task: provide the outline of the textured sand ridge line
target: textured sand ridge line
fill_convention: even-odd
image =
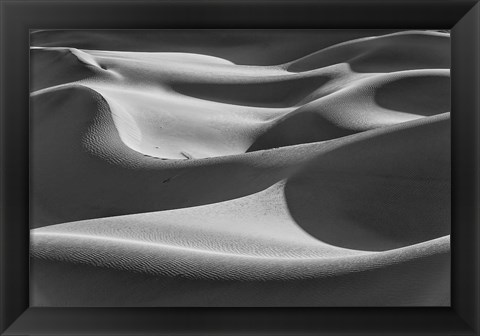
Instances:
[[[240,280],[281,280],[317,277],[327,277],[341,276],[347,273],[379,268],[416,259],[426,258],[438,254],[446,254],[449,249],[449,240],[448,236],[393,251],[378,253],[362,253],[332,257],[304,257],[292,258],[277,256],[260,256],[237,253],[233,254],[210,251],[149,242],[140,242],[135,240],[88,235],[57,233],[37,233],[35,239],[42,243],[54,242],[60,246],[68,247],[70,253],[73,257],[62,253],[50,254],[43,249],[33,250],[39,259],[45,260],[92,265],[99,267],[119,269],[134,272],[169,277],[176,275],[192,278]],[[257,271],[262,268],[267,269],[268,273]],[[150,267],[144,267],[147,259]]]
[[[39,305],[82,306],[180,306],[184,305],[203,306],[207,305],[218,306],[278,305],[311,306],[325,305],[329,306],[422,305],[446,305],[450,300],[445,288],[448,284],[449,241],[446,237],[428,243],[428,248],[420,245],[403,250],[375,256],[369,255],[362,258],[312,259],[283,259],[234,256],[212,256],[212,254],[183,252],[177,249],[153,250],[138,245],[102,243],[103,249],[98,247],[96,239],[81,241],[64,239],[56,243],[60,251],[53,259],[38,258],[32,265],[36,280],[33,300]],[[65,262],[63,258],[63,251],[68,251],[78,259]],[[82,254],[86,243],[98,253],[94,256],[90,253]],[[132,261],[136,264],[136,268],[130,268]]]
[[[31,239],[33,306],[367,306],[450,305],[450,37],[446,33],[414,31],[385,34],[370,32],[344,33],[325,31],[323,40],[308,32],[292,41],[290,33],[260,32],[257,36],[240,31],[226,35],[220,33],[184,35],[181,43],[168,33],[124,31],[39,31],[32,34],[31,62],[31,107],[33,131],[33,209]]]

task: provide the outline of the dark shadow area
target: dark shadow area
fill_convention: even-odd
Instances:
[[[214,83],[198,82],[192,83],[176,83],[172,84],[172,88],[179,93],[189,96],[201,99],[223,103],[247,106],[280,108],[294,106],[302,101],[310,94],[330,80],[330,76],[313,76],[309,77],[299,77],[275,79],[266,79],[261,82],[225,83],[218,82]]]
[[[443,115],[427,121],[423,120],[411,122],[394,131],[379,130],[366,137],[362,135],[348,139],[339,148],[318,157],[288,180],[285,189],[286,198],[291,215],[301,228],[321,241],[334,245],[353,249],[377,251],[392,249],[421,242],[450,234],[450,120]]]
[[[30,49],[30,57],[36,61],[30,63],[31,78],[30,85],[31,92],[49,87],[72,82],[95,76],[101,69],[87,65],[79,60],[77,56],[72,53],[68,48],[63,49],[50,50],[46,49]]]
[[[376,90],[374,99],[379,106],[387,109],[426,116],[430,116],[451,111],[451,97],[450,78],[449,74],[443,75],[435,75],[427,74],[425,75],[417,75],[409,77],[400,78],[394,81],[385,84],[381,86]]]
[[[330,140],[355,133],[355,131],[335,125],[329,120],[325,118],[320,114],[312,111],[299,111],[298,113],[294,112],[287,115],[276,123],[263,134],[259,136],[246,152],[249,152],[287,146]]]

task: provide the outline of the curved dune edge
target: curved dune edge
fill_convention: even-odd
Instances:
[[[411,32],[345,42],[340,45],[327,48],[325,52],[341,48],[333,54],[351,53],[363,55],[365,49],[373,44],[395,47],[399,39],[403,50],[414,49],[418,54],[431,55],[431,50],[418,49],[418,44],[436,47],[435,59],[443,58],[441,63],[426,69],[419,64],[405,62],[411,58],[411,53],[400,55],[396,62],[406,66],[386,72],[377,61],[378,57],[362,60],[372,67],[368,73],[357,73],[352,69],[353,63],[347,60],[326,65],[322,63],[307,71],[292,73],[287,65],[277,66],[242,66],[216,57],[194,54],[164,53],[115,52],[53,47],[33,47],[33,96],[36,101],[43,95],[61,94],[61,90],[81,85],[98,92],[109,105],[115,126],[124,144],[138,152],[159,159],[194,159],[245,153],[251,151],[327,140],[375,128],[387,126],[421,117],[449,111],[449,51],[443,46],[450,41],[446,34],[425,32]],[[80,78],[64,75],[65,68],[79,68],[71,74],[85,73]],[[387,93],[392,86],[403,98]],[[418,92],[427,99],[417,99]],[[303,58],[292,63],[304,62]],[[312,55],[306,59],[321,57]],[[59,77],[65,78],[62,84]]]
[[[298,72],[308,71],[318,68],[344,62],[348,63],[355,72],[390,72],[411,69],[450,69],[450,55],[448,51],[450,44],[450,35],[440,32],[408,31],[379,36],[362,38],[337,44],[290,62],[284,65],[288,70]]]
[[[186,305],[239,306],[275,306],[279,305],[322,306],[379,306],[392,305],[397,306],[410,305],[433,306],[449,304],[449,236],[415,246],[387,252],[340,258],[318,258],[302,259],[262,258],[216,254],[187,250],[155,247],[112,244],[104,241],[97,245],[95,240],[87,240],[93,250],[83,255],[85,246],[82,241],[63,240],[71,254],[93,256],[108,262],[102,266],[90,261],[80,260],[75,262],[51,258],[38,258],[31,265],[35,276],[33,305],[62,306],[178,306]],[[141,267],[134,269],[130,268],[132,259]],[[275,290],[283,290],[275,295]]]
[[[194,52],[154,50],[125,35],[117,40],[113,32],[93,34],[90,42],[79,33],[36,31],[31,50],[32,65],[33,183],[33,228],[31,232],[32,306],[448,306],[450,302],[450,112],[449,34],[412,31],[348,40],[332,34],[330,44],[312,51],[307,43],[295,42],[305,54],[287,53],[279,58],[273,52],[259,53],[256,45],[245,45],[256,61],[235,57],[235,48],[193,47]],[[124,36],[131,50],[113,51]],[[290,61],[277,61],[291,55]]]
[[[36,273],[33,285],[32,305],[39,306],[109,307],[136,306],[144,307],[167,306],[233,307],[252,306],[268,307],[301,306],[324,306],[331,307],[354,306],[450,306],[449,280],[450,268],[450,254],[437,254],[428,257],[414,259],[396,264],[366,271],[354,272],[336,276],[304,279],[250,280],[192,279],[182,276],[149,276],[144,274],[109,268],[103,268],[62,262],[38,261],[32,264],[32,271]],[[285,268],[276,268],[275,274],[289,273]],[[257,271],[267,271],[264,266]],[[412,278],[407,274],[415,274]],[[317,265],[313,267],[324,267]]]

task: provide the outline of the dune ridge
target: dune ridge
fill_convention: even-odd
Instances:
[[[260,41],[276,41],[277,50],[284,48],[275,34],[249,41],[242,32],[232,33],[232,40],[241,39],[248,58],[231,56],[231,51],[207,39],[202,48],[191,41],[176,45],[168,39],[168,50],[146,38],[143,45],[125,33],[93,32],[86,48],[80,48],[86,41],[81,32],[39,31],[32,34],[31,61],[31,85],[33,208],[31,237],[32,305],[43,306],[422,306],[450,305],[450,68],[449,34],[429,31],[410,31],[347,39],[344,34],[325,33],[331,43],[286,61],[272,51],[269,59],[258,51]],[[309,49],[310,34],[295,42],[303,50]],[[113,44],[124,39],[127,47],[120,49]],[[185,43],[196,52],[184,52]]]

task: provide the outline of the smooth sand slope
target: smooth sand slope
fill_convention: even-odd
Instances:
[[[48,306],[361,306],[450,305],[450,67],[449,34],[419,31],[390,33],[373,31],[352,33],[336,31],[323,32],[221,32],[173,32],[39,31],[32,34],[31,62],[32,172],[32,305]]]

